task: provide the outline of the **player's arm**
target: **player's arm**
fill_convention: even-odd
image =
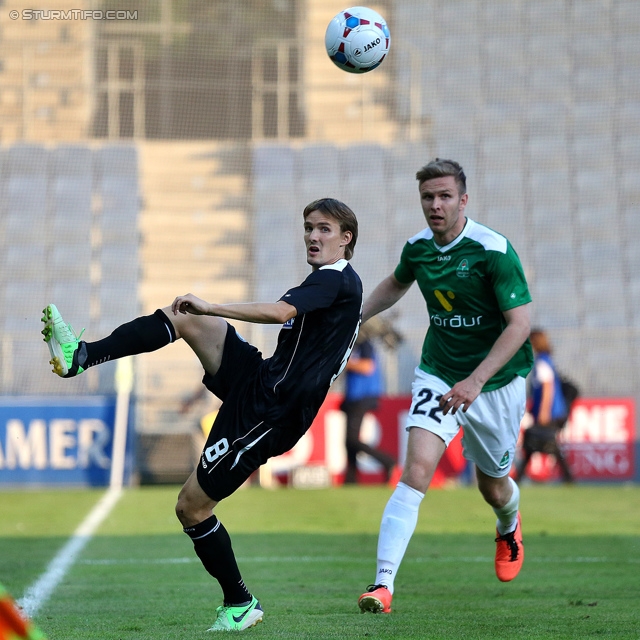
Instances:
[[[440,404],[445,414],[451,411],[455,413],[460,407],[464,412],[477,397],[488,380],[504,366],[516,353],[528,337],[530,333],[530,304],[525,304],[503,312],[507,325],[487,355],[471,374],[471,375],[455,384],[450,391],[443,395]]]
[[[554,393],[554,386],[553,381],[544,381],[541,386],[541,398],[539,411],[537,420],[536,422],[541,425],[547,425],[551,422],[552,408]]]
[[[363,323],[379,313],[391,307],[403,297],[410,287],[412,283],[405,284],[398,281],[394,274],[392,274],[380,282],[365,302],[363,307],[362,320]]]
[[[551,421],[553,403],[555,392],[554,390],[555,374],[551,366],[543,360],[538,360],[535,365],[535,376],[541,388],[541,394],[539,407],[535,422],[541,425],[548,425]]]
[[[297,308],[283,301],[271,303],[263,303],[257,302],[243,303],[216,304],[207,302],[191,294],[186,295],[177,297],[172,304],[172,310],[175,316],[178,313],[200,315],[208,315],[248,322],[270,324],[282,324],[289,320],[297,315]]]

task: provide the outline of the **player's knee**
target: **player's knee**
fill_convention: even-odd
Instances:
[[[511,489],[509,485],[503,482],[479,482],[478,487],[485,501],[493,507],[500,508],[507,504],[511,496]]]
[[[188,342],[194,339],[201,335],[205,335],[210,340],[223,340],[226,335],[227,327],[227,323],[223,318],[203,315],[185,314],[178,313],[177,315],[171,314],[171,320],[174,326],[177,336],[184,339]]]
[[[406,466],[400,481],[423,493],[427,491],[429,485],[433,477],[435,470],[430,464],[422,461],[414,461]]]
[[[175,507],[175,512],[176,516],[183,526],[192,526],[195,520],[197,520],[197,515],[189,498],[187,491],[183,487],[178,497]]]
[[[186,522],[188,518],[187,513],[187,506],[186,502],[180,494],[176,503],[175,508],[175,512],[176,516],[183,526],[186,526]]]

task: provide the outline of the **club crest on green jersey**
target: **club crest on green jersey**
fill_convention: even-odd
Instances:
[[[469,265],[467,259],[463,259],[460,263],[457,268],[456,273],[458,277],[463,278],[469,277],[470,273],[469,269]]]

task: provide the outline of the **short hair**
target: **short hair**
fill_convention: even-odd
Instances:
[[[541,329],[535,328],[531,330],[529,338],[532,346],[536,352],[550,355],[552,351],[551,343],[547,334]]]
[[[352,235],[352,239],[345,248],[345,257],[348,261],[352,258],[358,235],[358,222],[354,212],[347,205],[336,199],[330,198],[321,198],[310,203],[306,206],[303,212],[303,218],[305,219],[314,211],[319,211],[325,214],[339,222],[341,232],[349,231]]]
[[[456,161],[445,159],[436,158],[416,172],[416,178],[419,182],[419,185],[428,180],[448,176],[453,176],[456,182],[460,197],[466,193],[466,176],[460,164]]]

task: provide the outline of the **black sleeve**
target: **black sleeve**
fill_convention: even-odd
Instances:
[[[341,272],[331,269],[314,271],[298,286],[288,291],[279,299],[294,306],[299,314],[308,313],[315,310],[331,307],[336,298],[340,287],[342,275]]]

